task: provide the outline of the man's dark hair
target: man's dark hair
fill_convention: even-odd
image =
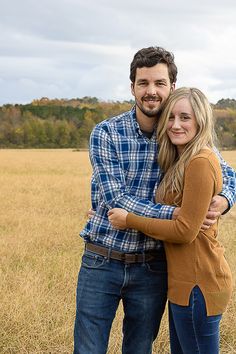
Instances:
[[[144,48],[140,50],[135,54],[130,66],[130,79],[133,84],[135,81],[136,73],[136,69],[138,68],[155,66],[156,64],[163,63],[167,65],[168,69],[169,76],[171,84],[176,82],[177,78],[177,68],[174,62],[174,57],[173,53],[166,51],[164,48],[160,47],[147,47],[149,48]]]

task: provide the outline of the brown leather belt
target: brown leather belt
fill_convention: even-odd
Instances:
[[[105,257],[109,259],[109,258],[121,261],[125,263],[141,263],[150,261],[155,260],[159,260],[163,261],[167,259],[166,258],[164,248],[162,248],[159,250],[155,250],[142,253],[125,253],[114,250],[95,244],[90,243],[86,243],[85,245],[85,249],[92,252]]]

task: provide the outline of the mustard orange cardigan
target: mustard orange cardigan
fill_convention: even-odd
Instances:
[[[224,255],[224,248],[217,239],[217,224],[213,225],[206,231],[201,231],[200,229],[208,210],[212,197],[217,194],[222,190],[222,174],[219,162],[215,154],[210,149],[204,149],[197,155],[192,158],[185,170],[184,186],[182,202],[180,213],[176,220],[165,220],[149,218],[136,215],[132,213],[128,213],[127,218],[127,227],[139,230],[150,237],[164,241],[168,266],[168,299],[173,303],[186,306],[189,304],[189,297],[192,289],[195,285],[199,286],[204,296],[208,315],[216,315],[224,312],[229,301],[232,291],[232,281],[231,272]],[[173,195],[166,198],[165,203],[169,204],[173,203]]]

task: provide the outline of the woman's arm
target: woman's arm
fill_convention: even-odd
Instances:
[[[195,157],[190,163],[186,169],[183,196],[181,208],[178,216],[176,220],[163,220],[138,216],[132,213],[123,213],[123,216],[115,211],[110,211],[109,219],[114,226],[117,223],[116,218],[125,220],[125,224],[119,226],[136,229],[151,237],[168,242],[177,243],[190,243],[195,239],[199,232],[212,199],[215,194],[218,194],[222,187],[222,180],[220,167],[216,159],[213,159],[213,163],[206,158],[202,157]]]

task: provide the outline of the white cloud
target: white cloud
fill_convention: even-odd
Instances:
[[[184,0],[177,0],[173,2],[165,2],[161,0],[152,0],[148,2],[125,0],[60,0],[9,0],[2,4],[0,26],[0,87],[1,93],[0,104],[9,103],[24,103],[43,96],[63,98],[94,96],[104,99],[130,99],[129,66],[134,54],[138,49],[152,45],[160,45],[174,52],[179,71],[177,86],[188,85],[200,87],[206,93],[211,101],[215,102],[221,98],[236,98],[236,49],[235,45],[236,31],[235,17],[236,11],[236,2],[232,0],[225,0],[223,4],[220,0],[200,0],[196,2]]]

